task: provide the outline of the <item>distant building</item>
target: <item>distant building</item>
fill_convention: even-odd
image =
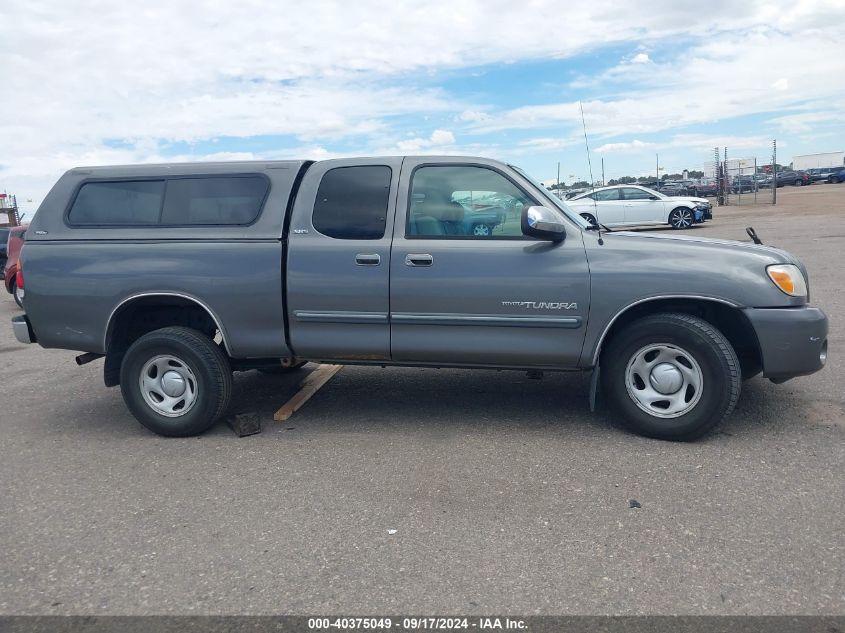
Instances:
[[[845,152],[832,152],[803,155],[793,157],[792,168],[796,170],[804,170],[814,168],[837,167],[841,167],[845,165]]]

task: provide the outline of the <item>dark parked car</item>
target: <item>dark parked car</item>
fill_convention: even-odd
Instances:
[[[838,183],[845,182],[845,168],[843,168],[838,171],[836,171],[830,174],[827,179],[827,182],[832,183]]]
[[[698,182],[693,184],[688,188],[690,195],[699,197],[718,196],[718,182],[714,179],[703,179]]]
[[[739,193],[754,192],[759,188],[754,176],[748,175],[746,176],[738,176],[734,177],[731,187],[732,193]]]
[[[8,234],[7,240],[3,244],[7,258],[3,263],[3,274],[4,284],[7,291],[14,296],[16,303],[23,308],[23,289],[18,289],[16,280],[18,268],[18,260],[20,252],[24,242],[26,226],[19,226],[6,229],[0,229]]]
[[[7,251],[8,249],[7,244],[8,238],[10,231],[10,227],[0,227],[0,271],[4,267],[7,259]]]
[[[660,185],[658,191],[663,194],[669,196],[679,196],[687,194],[687,187],[683,183],[675,182],[667,182]]]
[[[801,186],[810,184],[811,182],[809,175],[803,171],[784,171],[777,173],[777,186],[780,187],[788,185]]]
[[[811,182],[829,181],[829,178],[834,174],[845,169],[841,166],[836,167],[829,167],[813,168],[806,170]]]

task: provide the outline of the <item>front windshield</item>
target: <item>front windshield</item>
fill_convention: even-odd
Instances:
[[[526,173],[523,169],[511,164],[509,166],[530,182],[539,190],[546,200],[552,203],[553,207],[558,209],[564,213],[568,218],[584,229],[590,228],[592,224],[575,212],[566,204],[555,196],[549,193],[541,183]]]

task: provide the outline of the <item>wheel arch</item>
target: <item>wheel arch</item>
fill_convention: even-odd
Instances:
[[[599,362],[602,351],[613,337],[623,330],[625,326],[642,317],[661,312],[679,312],[696,316],[705,320],[721,331],[731,344],[744,368],[748,367],[749,373],[753,374],[752,368],[762,367],[762,357],[759,343],[753,326],[739,305],[729,300],[717,297],[681,295],[642,298],[625,306],[610,319],[598,339],[590,358],[590,366],[596,366]]]
[[[111,312],[106,325],[103,343],[106,357],[104,367],[104,379],[107,386],[115,386],[119,384],[120,366],[125,352],[134,340],[153,330],[171,326],[185,326],[202,332],[212,338],[219,332],[225,353],[231,355],[227,334],[220,319],[206,303],[195,297],[184,293],[172,292],[146,292],[132,295],[122,300]]]

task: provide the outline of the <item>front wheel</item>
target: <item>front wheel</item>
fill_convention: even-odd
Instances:
[[[492,234],[492,230],[489,225],[481,224],[475,224],[472,229],[472,233],[474,236],[487,237]]]
[[[838,176],[831,176],[830,181],[831,183],[836,184],[840,182],[840,180]]]
[[[802,186],[803,184],[803,180],[799,179],[796,179],[796,180],[794,183],[795,186]]]
[[[685,207],[680,207],[673,210],[670,214],[668,219],[670,225],[674,229],[678,230],[690,228],[694,222],[694,216],[692,210]]]
[[[232,375],[229,363],[218,345],[206,335],[187,327],[168,327],[148,333],[136,340],[125,353],[121,366],[121,390],[126,405],[140,423],[155,433],[166,436],[187,436],[200,434],[208,429],[221,417],[228,405],[232,389]]]
[[[602,354],[602,389],[612,406],[620,414],[622,425],[639,434],[664,440],[685,441],[697,439],[709,431],[733,410],[739,396],[741,385],[740,365],[732,346],[716,328],[700,318],[680,313],[661,313],[639,319],[616,334]]]

